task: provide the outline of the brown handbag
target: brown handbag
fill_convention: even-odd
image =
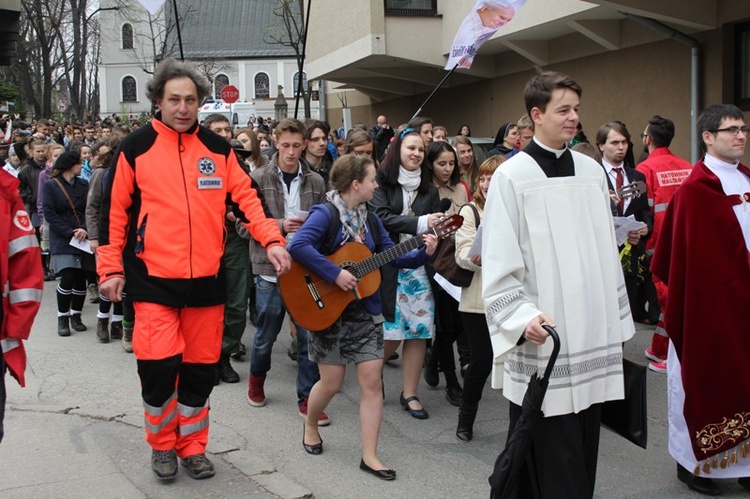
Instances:
[[[468,287],[471,283],[475,272],[461,267],[456,263],[455,254],[455,235],[440,241],[437,249],[435,258],[431,262],[433,269],[452,284],[459,287]],[[468,203],[466,205],[470,206],[474,212],[475,223],[475,227],[479,228],[480,222],[479,215],[477,209],[472,204]]]

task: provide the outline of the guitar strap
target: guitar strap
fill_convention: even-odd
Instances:
[[[333,253],[334,249],[333,245],[341,229],[341,222],[338,209],[330,202],[325,203],[328,208],[331,219],[324,239],[321,246],[318,249],[322,255],[327,255]],[[374,213],[368,210],[367,222],[369,226],[369,232],[372,236],[375,243],[376,248],[381,238],[380,229],[380,225]]]

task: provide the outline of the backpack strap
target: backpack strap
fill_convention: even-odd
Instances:
[[[381,239],[380,225],[380,221],[376,214],[372,211],[368,209],[368,218],[367,222],[369,226],[371,235],[374,243],[374,247],[377,249],[379,246]]]
[[[330,222],[324,238],[319,250],[323,255],[327,255],[333,252],[333,245],[338,234],[341,228],[341,223],[338,210],[329,200],[324,203],[327,208],[328,208],[330,216]]]

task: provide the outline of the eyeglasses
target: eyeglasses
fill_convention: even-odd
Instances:
[[[737,126],[733,126],[724,128],[712,130],[713,133],[723,132],[727,132],[732,135],[737,136],[741,132],[747,136],[750,132],[750,127],[746,126],[739,127]]]

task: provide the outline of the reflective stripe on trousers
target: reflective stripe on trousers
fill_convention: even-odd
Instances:
[[[159,450],[169,450],[173,448],[177,423],[177,394],[175,391],[170,398],[160,407],[151,406],[145,402],[143,403],[146,435],[146,439],[153,448]]]
[[[207,430],[209,423],[209,403],[207,399],[205,406],[196,408],[183,405],[178,403],[177,407],[179,419],[178,433],[183,437],[195,434],[203,430]]]

